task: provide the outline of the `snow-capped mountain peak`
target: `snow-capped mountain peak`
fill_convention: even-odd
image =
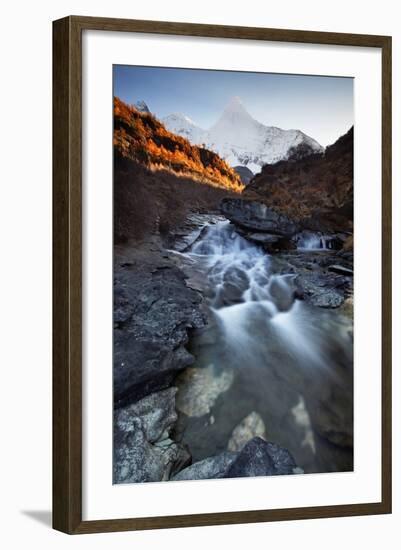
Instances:
[[[241,100],[238,96],[235,96],[230,99],[225,108],[222,116],[237,116],[239,117],[244,116],[248,118],[252,118],[250,114],[249,114]]]
[[[162,121],[168,130],[172,131],[172,132],[182,136],[189,140],[192,143],[197,145],[202,143],[205,135],[205,130],[196,125],[191,118],[181,113],[174,113],[163,118]]]
[[[241,133],[245,132],[247,134],[254,131],[259,124],[248,112],[238,97],[233,97],[228,104],[220,117],[214,125],[210,128],[209,133],[211,140],[219,142],[223,139],[225,141],[226,137],[231,136],[233,132],[236,133],[240,132]]]
[[[140,100],[136,102],[134,106],[140,112],[146,113],[150,113],[150,111],[145,101],[144,100]]]
[[[193,143],[198,145],[203,144],[220,155],[232,166],[245,166],[254,173],[260,172],[263,165],[273,163],[287,159],[298,152],[304,156],[317,152],[323,152],[323,147],[316,141],[299,130],[284,130],[277,127],[267,126],[254,119],[247,110],[239,97],[232,97],[221,115],[214,125],[207,131],[195,125],[192,120],[182,114],[177,113],[164,118],[163,122],[170,131],[181,135]]]

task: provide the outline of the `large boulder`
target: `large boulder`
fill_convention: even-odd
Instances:
[[[175,481],[182,480],[218,479],[223,477],[229,467],[237,456],[237,453],[227,451],[215,456],[210,457],[195,463],[188,467],[182,470],[171,479]]]
[[[188,416],[195,417],[201,417],[210,412],[219,395],[227,391],[230,387],[234,378],[234,374],[232,370],[226,369],[218,369],[212,363],[206,367],[202,368],[189,368],[179,375],[175,382],[179,389],[177,396],[177,409]]]
[[[224,198],[220,204],[220,210],[223,215],[233,223],[251,232],[261,232],[284,237],[292,237],[299,229],[297,224],[284,215],[280,214],[269,208],[264,204],[260,202],[249,200],[233,198]]]
[[[117,407],[132,403],[153,392],[168,387],[172,382],[177,372],[192,364],[193,358],[185,348],[188,338],[187,330],[191,328],[201,328],[204,324],[204,317],[201,311],[201,296],[195,291],[187,287],[183,273],[177,267],[168,264],[157,266],[142,265],[134,266],[128,265],[118,270],[114,285],[114,400]]]
[[[297,466],[289,451],[274,443],[268,442],[259,437],[256,437],[249,441],[228,468],[223,477],[227,478],[246,477],[264,476],[293,474],[297,470]]]
[[[310,299],[310,303],[318,307],[327,308],[338,308],[343,304],[344,300],[344,294],[341,293],[335,290],[330,289],[326,289],[320,293],[313,294]]]
[[[271,299],[279,311],[283,312],[288,311],[291,309],[294,303],[296,295],[296,289],[294,281],[295,277],[292,273],[287,275],[272,275],[269,282],[269,293]]]
[[[349,282],[347,278],[337,274],[329,272],[325,269],[319,270],[313,271],[304,271],[299,274],[296,279],[296,283],[298,295],[315,306],[326,308],[338,308],[343,304],[345,297],[345,293],[349,287]]]
[[[264,440],[259,437],[253,437],[240,451],[234,452],[227,451],[215,456],[207,458],[195,463],[181,471],[172,478],[174,480],[189,480],[263,476],[282,475],[302,472],[296,465],[290,453],[285,449],[276,444]]]
[[[293,250],[297,248],[293,238],[289,236],[284,236],[277,234],[263,232],[259,231],[255,232],[250,232],[250,230],[236,225],[236,231],[247,240],[260,246],[267,252],[271,254],[281,251]]]
[[[216,281],[216,295],[213,304],[215,308],[231,305],[237,303],[241,303],[243,300],[243,293],[249,288],[250,282],[248,275],[245,271],[236,266],[229,266],[224,273],[222,282]]]
[[[172,441],[169,436],[170,431],[177,420],[175,408],[175,395],[177,390],[174,386],[165,390],[149,395],[138,402],[129,406],[116,410],[114,418],[114,444],[113,477],[114,483],[130,483],[160,481],[168,480],[171,474],[188,464],[190,460],[190,455],[184,447]]]

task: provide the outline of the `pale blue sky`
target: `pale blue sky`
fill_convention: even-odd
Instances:
[[[331,144],[353,125],[353,78],[258,73],[130,66],[114,66],[114,94],[130,104],[143,99],[151,111],[159,118],[175,112],[180,112],[190,117],[196,124],[205,129],[209,128],[218,118],[226,105],[233,96],[238,96],[250,114],[259,121],[270,126],[277,126],[284,129],[299,129],[314,138],[324,146]]]

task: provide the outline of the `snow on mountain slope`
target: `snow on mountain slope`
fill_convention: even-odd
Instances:
[[[267,126],[254,119],[247,111],[239,98],[233,97],[216,123],[206,132],[194,124],[192,120],[181,114],[175,114],[164,118],[163,122],[169,130],[185,137],[194,144],[200,144],[204,143],[206,147],[216,152],[232,166],[245,166],[254,173],[258,173],[264,164],[271,164],[281,160],[286,160],[301,146],[303,155],[319,152],[323,152],[324,148],[316,141],[299,130],[284,130],[277,127]]]
[[[174,113],[167,116],[162,119],[162,123],[165,125],[168,130],[172,132],[182,136],[189,140],[192,144],[197,145],[201,145],[204,141],[206,134],[205,130],[199,127],[188,117],[180,113]]]
[[[140,112],[146,113],[150,113],[150,111],[145,101],[141,100],[140,100],[135,103],[134,107]]]

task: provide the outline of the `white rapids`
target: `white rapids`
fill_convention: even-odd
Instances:
[[[213,429],[224,434],[231,428],[234,417],[239,420],[254,411],[261,415],[265,422],[270,439],[289,448],[305,471],[336,471],[351,463],[348,451],[336,451],[334,455],[330,446],[320,440],[313,426],[318,423],[322,401],[326,400],[340,426],[352,423],[352,340],[349,329],[349,322],[336,312],[312,306],[296,298],[296,273],[282,272],[289,264],[284,261],[280,264],[260,247],[240,236],[230,222],[207,223],[187,252],[179,253],[185,261],[185,268],[190,277],[194,276],[209,308],[209,322],[207,327],[192,336],[189,348],[196,359],[195,367],[208,368],[213,364],[216,376],[227,370],[234,372],[234,384],[213,408]],[[190,426],[186,427],[185,438],[198,459],[216,452],[215,444],[206,429],[204,436]]]
[[[314,233],[310,232],[300,236],[297,243],[297,249],[300,250],[310,251],[315,250],[329,250],[333,248],[333,235],[326,235],[318,233]]]
[[[324,355],[324,337],[320,326],[311,321],[309,308],[302,302],[294,299],[294,274],[271,274],[271,259],[263,249],[241,237],[227,220],[207,227],[205,231],[192,247],[188,255],[194,262],[199,261],[205,266],[210,287],[209,304],[213,312],[223,325],[229,345],[239,349],[239,353],[243,353],[243,344],[252,344],[254,349],[259,348],[260,325],[255,332],[255,319],[269,331],[274,330],[276,338],[282,340],[287,350],[294,349],[301,356],[306,357],[311,364],[325,366],[327,359]]]

